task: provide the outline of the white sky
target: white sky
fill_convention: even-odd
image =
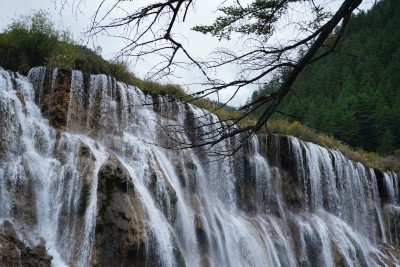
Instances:
[[[55,22],[62,24],[65,28],[70,29],[76,39],[81,38],[85,30],[89,27],[90,19],[101,0],[86,0],[79,6],[82,12],[77,15],[71,6],[66,6],[64,10],[60,12],[60,0],[0,0],[0,29],[2,29],[10,23],[12,18],[22,14],[28,14],[35,10],[43,9],[49,11]],[[236,40],[220,42],[215,38],[189,30],[192,26],[203,24],[211,24],[216,15],[217,1],[213,0],[202,0],[196,2],[196,12],[191,14],[184,25],[180,25],[176,30],[187,38],[181,39],[191,53],[196,57],[200,57],[204,58],[218,47],[228,47],[234,50],[240,49],[240,43]],[[88,43],[88,47],[93,48],[93,46],[102,46],[102,54],[105,59],[112,59],[123,46],[120,40],[110,37],[98,37],[97,39]],[[176,77],[171,77],[169,81],[180,84],[189,91],[194,91],[202,89],[192,84],[201,82],[199,72],[192,70],[178,72]],[[144,78],[154,64],[158,63],[156,58],[145,58],[147,59],[131,66],[131,70],[140,78]],[[236,106],[242,105],[250,97],[253,90],[259,87],[255,85],[246,88],[242,88],[230,104]],[[233,79],[237,70],[235,66],[231,66],[218,71],[215,76],[222,80],[228,81]],[[132,0],[123,4],[129,9],[133,6],[141,5],[148,2],[145,0]],[[219,97],[221,101],[227,100],[232,93],[228,90],[220,93]],[[363,8],[369,7],[372,0],[364,0]],[[79,2],[79,0],[69,0],[69,4]],[[335,7],[339,3],[332,3]],[[113,1],[105,2],[109,4]],[[217,99],[214,95],[213,99]]]

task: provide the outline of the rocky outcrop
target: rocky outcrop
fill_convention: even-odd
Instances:
[[[398,206],[391,204],[386,204],[383,210],[383,214],[387,223],[388,226],[386,230],[390,239],[389,241],[394,244],[399,245],[400,245],[400,209]]]
[[[381,244],[379,248],[383,255],[385,255],[380,259],[384,262],[385,266],[399,266],[400,262],[400,248],[397,246],[393,246],[389,244]],[[375,258],[379,263],[379,261],[376,256],[372,258]]]
[[[270,161],[271,164],[280,168],[281,174],[281,180],[282,196],[289,207],[297,211],[304,209],[305,199],[301,187],[300,180],[297,176],[296,169],[297,168],[295,160],[295,156],[290,146],[290,142],[286,136],[279,136],[274,135],[266,137],[264,136],[261,138],[266,139],[266,147],[270,148],[264,152]]]
[[[146,240],[146,226],[144,213],[128,171],[124,168],[115,155],[110,154],[109,158],[99,171],[97,207],[98,211],[93,259],[93,266],[146,266],[145,244]]]
[[[249,157],[249,153],[244,153],[235,157],[235,171],[238,178],[236,181],[236,186],[235,186],[237,198],[238,206],[244,211],[252,213],[256,212],[257,208],[256,178],[254,170],[252,167],[254,167],[254,164]],[[246,152],[248,152],[249,147],[245,147]]]
[[[18,190],[19,194],[13,195],[12,200],[12,206],[11,211],[14,217],[15,221],[25,224],[23,225],[28,229],[34,229],[37,225],[37,212],[36,205],[35,186],[33,180],[34,179],[30,179],[25,181],[18,181],[18,185],[14,185]],[[26,175],[30,178],[33,176],[28,172],[24,175]],[[12,186],[10,182],[10,188]]]
[[[42,113],[48,118],[50,124],[56,129],[65,129],[67,122],[68,108],[70,96],[71,78],[71,70],[63,69],[58,70],[55,80],[53,74],[54,70],[47,69],[44,78],[43,85],[37,85],[41,88],[36,92],[41,92],[36,94],[36,102],[41,108]]]
[[[52,256],[48,255],[46,249],[45,245],[43,242],[39,244],[32,248],[25,245],[18,237],[13,226],[9,221],[5,221],[1,227],[0,234],[0,266],[9,267],[13,266],[32,267],[46,267],[51,265]]]
[[[79,151],[79,159],[77,168],[82,178],[82,184],[80,196],[79,215],[83,216],[86,210],[88,202],[90,188],[93,181],[93,173],[95,169],[95,158],[90,149],[87,145],[81,143]]]

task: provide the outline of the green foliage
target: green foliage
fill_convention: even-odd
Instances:
[[[112,76],[116,79],[120,81],[123,81],[129,84],[134,84],[136,83],[138,79],[128,70],[128,66],[126,62],[120,61],[116,61],[109,64],[109,72],[108,74]]]
[[[64,43],[60,42],[49,55],[50,56],[46,58],[47,63],[46,65],[50,67],[55,67],[72,69],[75,68],[76,52],[73,45],[67,44],[69,43]]]
[[[27,72],[31,66],[45,65],[45,59],[52,50],[56,47],[58,40],[58,33],[54,29],[52,24],[49,19],[49,13],[42,11],[37,11],[31,16],[23,16],[19,19],[14,20],[0,36],[0,65],[6,68],[17,71]]]
[[[247,7],[243,7],[237,3],[231,6],[224,6],[217,9],[224,14],[221,16],[217,17],[213,25],[209,26],[197,26],[192,29],[201,32],[205,34],[210,33],[214,36],[216,36],[220,39],[230,39],[231,32],[235,32],[243,34],[270,35],[273,31],[273,25],[286,10],[284,1],[266,0],[257,0],[250,3]],[[246,15],[249,18],[245,19]]]
[[[217,10],[223,14],[217,17],[214,23],[209,26],[200,25],[193,28],[193,30],[206,34],[208,33],[221,39],[230,39],[232,33],[237,33],[245,35],[253,34],[267,38],[274,32],[276,22],[280,19],[282,15],[288,13],[289,4],[302,2],[305,0],[254,0],[246,6],[244,6],[238,1],[229,6],[222,6]],[[315,27],[318,23],[322,21],[327,17],[328,13],[324,12],[322,7],[314,6],[311,11],[315,14],[315,20],[307,27]]]
[[[391,154],[395,150],[400,148],[400,48],[398,44],[400,37],[400,5],[394,0],[380,0],[369,12],[361,12],[350,19],[343,38],[339,45],[340,53],[334,53],[308,66],[298,78],[289,94],[279,109],[284,113],[296,116],[296,120],[300,120],[310,126],[334,137],[354,147],[361,148],[368,151],[376,151],[383,155]],[[271,91],[271,84],[267,84],[254,95],[253,100],[258,95],[268,95]],[[293,119],[277,114],[274,118],[282,118]]]
[[[383,135],[379,138],[378,147],[377,151],[381,154],[386,154],[393,149],[393,148],[395,144],[395,138],[393,134],[390,129],[386,129]]]
[[[128,66],[126,62],[121,61],[117,61],[110,63],[108,70],[108,74],[112,76],[118,80],[137,87],[141,89],[144,93],[154,95],[170,95],[179,98],[186,97],[186,92],[182,87],[178,85],[167,83],[169,84],[163,84],[148,80],[142,80],[138,78],[132,73],[128,70]]]
[[[240,113],[235,109],[228,106],[223,106],[222,108],[222,104],[218,102],[202,98],[192,99],[190,97],[186,97],[186,101],[190,102],[198,107],[205,109],[215,114],[221,120],[230,120],[232,119],[240,116]]]

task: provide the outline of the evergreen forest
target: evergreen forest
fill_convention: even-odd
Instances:
[[[352,17],[347,26],[340,42],[333,52],[309,65],[299,77],[274,117],[280,119],[284,118],[290,121],[299,121],[317,130],[333,136],[354,147],[377,152],[383,155],[398,153],[400,146],[400,48],[399,44],[400,36],[400,6],[397,0],[383,0],[378,2],[367,12],[362,11]],[[260,95],[267,95],[273,92],[282,79],[278,78],[264,86],[252,94],[252,99],[256,99]],[[262,109],[257,109],[260,114]]]

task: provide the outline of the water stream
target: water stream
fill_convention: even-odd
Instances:
[[[96,219],[98,215],[98,174],[112,153],[128,172],[145,215],[146,241],[145,255],[149,256],[148,266],[373,266],[396,265],[400,262],[381,249],[382,244],[399,245],[400,218],[398,174],[391,172],[380,173],[348,159],[336,150],[330,150],[292,137],[264,136],[255,137],[240,151],[233,156],[216,159],[195,149],[168,150],[154,144],[166,145],[171,141],[162,130],[162,126],[177,125],[177,131],[172,133],[177,140],[191,140],[188,132],[183,128],[189,113],[196,118],[193,127],[204,133],[212,133],[218,118],[190,104],[186,105],[164,96],[153,98],[134,87],[126,85],[104,75],[85,76],[79,71],[71,71],[68,98],[64,98],[65,124],[60,130],[52,126],[52,115],[44,109],[44,101],[53,108],[60,104],[57,99],[60,70],[47,70],[41,67],[32,69],[27,77],[0,69],[0,221],[10,220],[23,241],[33,246],[44,237],[55,266],[91,266],[96,245]],[[218,146],[228,149],[235,140],[225,140]]]

